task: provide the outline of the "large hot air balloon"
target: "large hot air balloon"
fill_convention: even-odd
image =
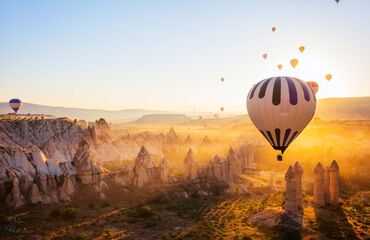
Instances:
[[[267,140],[275,150],[279,150],[283,154],[284,152],[292,142],[303,130],[313,117],[316,109],[316,100],[315,95],[308,85],[299,79],[291,77],[272,77],[261,81],[252,87],[247,97],[247,108],[250,119],[259,131]],[[282,160],[282,155],[277,155],[278,160]]]
[[[9,106],[13,109],[16,114],[17,112],[22,105],[22,101],[19,99],[11,99],[9,102]]]
[[[298,64],[298,59],[291,59],[290,63],[294,69]]]
[[[310,86],[314,93],[316,94],[318,92],[319,88],[319,87],[318,83],[317,83],[313,81],[310,81],[306,82],[308,86]]]

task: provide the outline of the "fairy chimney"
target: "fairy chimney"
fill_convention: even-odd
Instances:
[[[192,140],[190,135],[187,135],[186,139],[184,140],[184,144],[188,145],[192,143]]]
[[[286,186],[285,201],[285,211],[287,211],[293,213],[298,213],[296,184],[296,175],[291,165],[289,167],[285,175]]]
[[[164,182],[168,182],[169,175],[169,171],[167,161],[165,158],[163,158],[159,165],[159,176],[161,181]]]
[[[240,162],[235,152],[231,146],[230,148],[226,159],[228,163],[228,169],[229,175],[231,179],[236,176],[239,176],[241,173],[241,169]]]
[[[299,211],[303,210],[303,203],[302,186],[302,181],[303,171],[304,173],[303,167],[298,163],[300,162],[296,162],[293,167],[294,173],[295,171],[296,179],[296,197],[298,209],[301,210]]]
[[[336,161],[334,160],[331,165],[329,169],[330,181],[330,192],[329,203],[336,206],[339,204],[339,167]]]
[[[321,163],[318,163],[314,170],[314,184],[313,199],[314,203],[315,203],[320,206],[325,206],[325,194],[324,179],[325,171]]]
[[[185,178],[189,180],[192,180],[198,177],[198,164],[194,157],[194,155],[192,149],[190,148],[184,160],[185,170]]]

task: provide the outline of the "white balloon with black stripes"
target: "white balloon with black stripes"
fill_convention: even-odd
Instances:
[[[254,85],[249,92],[247,98],[247,108],[250,119],[259,131],[262,134],[275,150],[279,150],[283,154],[288,147],[310,122],[314,115],[316,107],[316,100],[314,92],[308,84],[298,78],[282,76],[280,77],[274,77],[265,79]],[[281,154],[277,160],[282,160]]]

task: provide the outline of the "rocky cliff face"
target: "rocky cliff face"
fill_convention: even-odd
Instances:
[[[50,203],[64,201],[69,201],[77,181],[86,184],[92,184],[97,183],[103,170],[97,163],[91,153],[88,140],[91,135],[88,131],[83,129],[80,125],[76,124],[71,120],[63,118],[47,119],[16,119],[0,120],[0,201],[5,201],[10,207],[19,207],[27,203]]]

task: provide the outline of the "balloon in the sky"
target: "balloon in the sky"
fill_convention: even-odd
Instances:
[[[317,91],[318,93],[319,87],[318,83],[317,83],[313,81],[310,81],[306,82],[307,85],[311,87],[311,88],[316,95]]]
[[[283,67],[283,65],[282,64],[278,64],[277,66],[280,71]]]
[[[340,0],[334,0],[338,3],[339,3]]]
[[[222,107],[219,109],[223,112],[224,111],[224,107]]]
[[[202,118],[202,116],[199,116],[198,119],[201,120]]]
[[[268,56],[269,55],[265,53],[262,55],[265,60]]]
[[[22,101],[19,99],[11,99],[9,102],[9,106],[13,109],[16,114],[17,112],[22,105]]]
[[[276,27],[272,27],[272,32],[275,32],[276,31]]]
[[[222,77],[220,78],[221,82],[224,82],[224,77]]]
[[[326,74],[325,77],[329,82],[332,78],[332,75],[330,74]]]
[[[304,46],[300,46],[299,49],[299,50],[302,54],[305,49],[305,47]]]
[[[299,134],[300,134],[313,117],[316,109],[316,101],[315,94],[310,89],[308,85],[299,79],[291,77],[272,77],[261,81],[252,87],[247,97],[247,108],[249,117],[258,130],[262,134],[275,150],[279,150],[282,154]],[[280,154],[278,160],[282,159]]]
[[[295,68],[298,64],[298,59],[291,59],[290,63],[293,68]]]

